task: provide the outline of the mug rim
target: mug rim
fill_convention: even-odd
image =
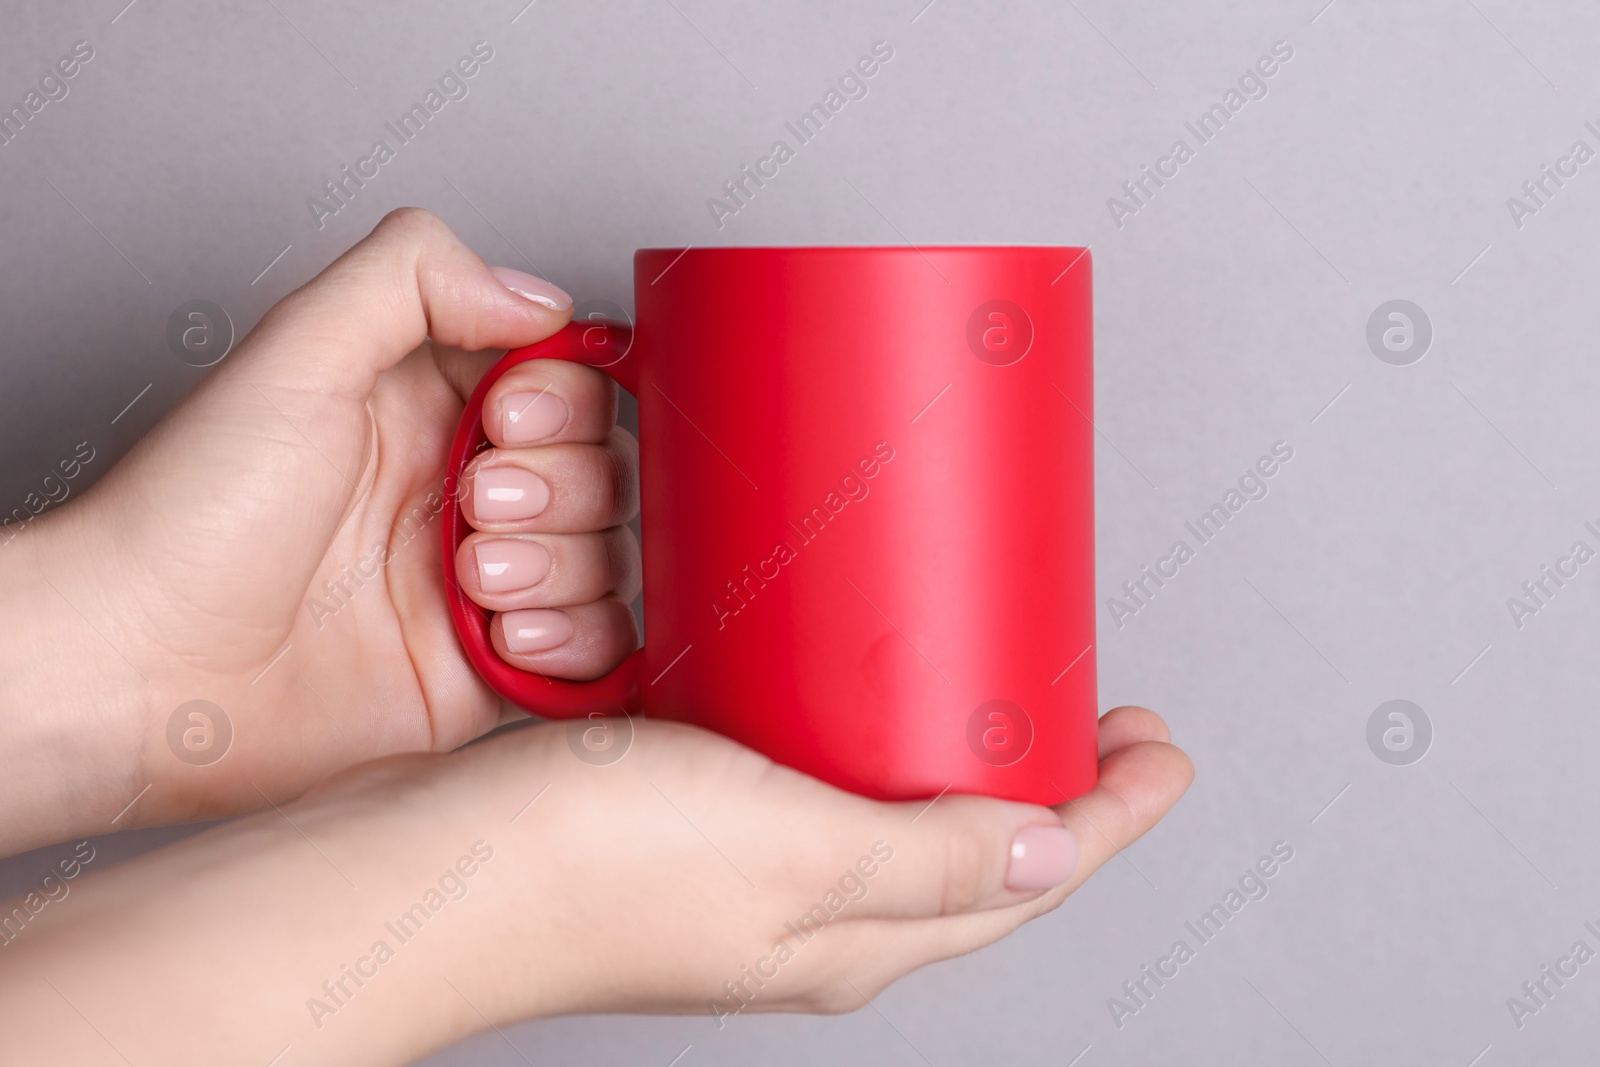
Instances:
[[[891,252],[921,254],[931,251],[948,252],[992,251],[1088,251],[1092,246],[1086,245],[1025,244],[1008,244],[848,245],[746,245],[726,246],[697,245],[677,246],[648,246],[637,248],[636,253],[670,253],[687,254],[691,252],[716,253],[773,252]]]

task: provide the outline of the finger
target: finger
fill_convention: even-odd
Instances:
[[[1100,721],[1101,752],[1100,782],[1090,795],[1053,810],[963,796],[940,798],[930,805],[911,805],[914,824],[935,835],[933,842],[902,831],[908,854],[918,862],[902,865],[882,885],[895,891],[883,894],[867,914],[903,918],[943,916],[1011,907],[1064,884],[1077,884],[1106,859],[1108,842],[1119,839],[1097,833],[1091,842],[1082,835],[1097,818],[1110,823],[1107,833],[1133,839],[1169,809],[1193,777],[1184,753],[1166,743],[1170,735],[1162,719],[1147,709],[1126,705],[1109,711]],[[1172,766],[1156,765],[1132,774],[1119,754],[1141,746],[1154,746]],[[1110,819],[1125,797],[1142,803],[1134,819]],[[1062,820],[1060,814],[1077,811],[1073,820]],[[1054,892],[1057,903],[1070,890]],[[891,814],[886,835],[894,828]]]
[[[279,534],[259,545],[254,569],[237,569],[238,581],[218,581],[199,594],[209,603],[238,602],[238,583],[259,572],[278,575],[283,596],[309,585],[359,486],[376,470],[371,408],[376,386],[429,336],[441,344],[477,348],[528,344],[554,334],[570,319],[570,299],[553,286],[513,273],[495,273],[428,212],[411,209],[391,213],[366,237],[312,280],[271,309],[231,355],[119,464],[100,495],[122,523],[124,549],[157,543],[163,552],[205,553],[214,549],[216,529],[275,529]],[[175,545],[171,514],[194,519]],[[431,412],[436,399],[421,387],[411,394]],[[197,450],[207,457],[203,465],[192,462]],[[426,452],[431,424],[420,435]]]
[[[471,350],[524,346],[552,335],[571,318],[571,298],[549,282],[506,268],[490,268],[437,218],[422,209],[405,208],[389,213],[373,231],[312,280],[270,310],[220,374],[237,374],[240,366],[248,363],[250,378],[323,394],[365,398],[380,375],[429,337],[439,344]]]
[[[456,571],[459,584],[476,604],[493,611],[566,606],[589,603],[612,593],[625,602],[631,602],[641,588],[640,550],[636,537],[626,526],[616,526],[598,533],[518,535],[469,534],[457,551]]]
[[[461,505],[466,519],[477,530],[498,533],[537,532],[591,532],[623,524],[636,514],[638,507],[638,443],[626,429],[614,428],[603,445],[571,443],[485,451],[473,464],[464,482]]]
[[[889,979],[933,962],[972,952],[1003,937],[1030,920],[1054,909],[1106,862],[1156,824],[1182,795],[1194,777],[1192,765],[1183,751],[1163,742],[1145,741],[1120,750],[1101,762],[1099,784],[1090,794],[1061,806],[1063,822],[1080,844],[1076,869],[1061,886],[1009,907],[969,912],[941,918],[923,918],[905,922],[877,921],[879,936],[875,961],[864,977],[869,983],[879,976]],[[873,995],[865,984],[862,992]]]
[[[637,647],[634,620],[627,604],[612,596],[595,602],[558,609],[531,609],[508,612],[495,616],[490,629],[491,641],[501,658],[519,669],[558,678],[589,681],[608,673]]]
[[[857,873],[871,890],[851,912],[854,917],[908,919],[937,917],[1011,906],[1069,878],[1076,864],[1077,845],[1051,808],[975,796],[945,795],[931,801],[869,805],[842,843],[855,848],[860,856],[842,853],[814,861],[814,870],[853,865]]]
[[[484,400],[483,419],[486,435],[495,446],[516,447],[557,442],[603,443],[616,420],[618,386],[601,371],[578,363],[543,359],[519,364],[506,372],[490,389]]]
[[[1113,709],[1100,718],[1098,725],[1098,756],[1102,759],[1112,752],[1141,741],[1170,742],[1170,731],[1160,716],[1146,708],[1135,706],[1121,706]]]
[[[1144,834],[1177,802],[1193,780],[1193,765],[1181,749],[1160,741],[1141,741],[1115,751],[1100,762],[1098,784],[1089,794],[1057,806],[1064,825],[1072,831],[1080,846],[1079,864],[1073,876],[1056,894],[1063,898],[1110,858]]]

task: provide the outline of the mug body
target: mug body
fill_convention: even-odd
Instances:
[[[884,800],[932,797],[948,790],[1052,804],[1088,791],[1097,772],[1094,635],[1091,262],[1085,249],[1053,247],[647,249],[635,255],[637,397],[640,425],[646,648],[639,684],[647,716],[700,724],[829,783]]]

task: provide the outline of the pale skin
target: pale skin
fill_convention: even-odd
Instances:
[[[340,1064],[399,1064],[493,1024],[580,1011],[718,1012],[849,1011],[916,967],[981,947],[1053,907],[1165,813],[1189,784],[1192,768],[1154,712],[1122,706],[1100,719],[1100,784],[1088,795],[1054,809],[951,794],[934,803],[880,804],[836,790],[691,726],[639,722],[628,754],[603,767],[575,758],[562,723],[515,730],[460,748],[521,712],[502,705],[464,662],[445,611],[435,513],[449,439],[471,388],[504,349],[548,337],[570,318],[570,300],[549,284],[488,268],[431,215],[398,211],[315,279],[277,305],[227,359],[89,492],[40,518],[0,549],[0,617],[29,620],[0,643],[0,853],[137,826],[258,812],[113,868],[91,866],[0,949],[0,1027],[6,1051],[26,1062],[209,1064],[229,1059]],[[616,389],[596,370],[538,360],[507,373],[484,406],[490,466],[535,473],[549,490],[536,515],[488,519],[471,484],[462,505],[477,531],[457,559],[457,580],[487,609],[517,613],[492,628],[496,649],[512,664],[575,680],[603,675],[635,647],[628,602],[640,588],[638,545],[623,525],[637,508],[634,440],[615,426]],[[232,750],[217,764],[196,768],[172,756],[165,731],[172,709],[198,698],[224,707],[235,728]],[[1019,830],[1068,830],[1077,852],[1048,887],[1015,888]],[[850,898],[815,938],[799,941],[786,929],[855,871]],[[386,928],[452,871],[443,905],[404,943]],[[382,545],[388,562],[333,605],[325,584]],[[506,538],[542,548],[483,553],[516,565],[484,568],[474,546]],[[548,565],[527,588],[500,588],[532,558]],[[515,398],[525,420],[509,423],[501,399]]]

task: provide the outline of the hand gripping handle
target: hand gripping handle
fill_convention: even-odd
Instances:
[[[489,637],[490,614],[472,601],[457,582],[455,560],[462,541],[471,532],[460,506],[474,460],[489,445],[483,426],[483,402],[490,388],[510,368],[532,359],[557,359],[583,363],[603,370],[628,391],[637,393],[638,355],[631,352],[633,333],[628,327],[599,322],[573,323],[544,341],[508,352],[481,380],[468,401],[455,434],[446,470],[445,489],[446,502],[441,521],[441,548],[448,606],[457,635],[474,669],[503,698],[544,718],[566,718],[638,710],[644,649],[637,650],[607,675],[589,682],[562,681],[516,668],[500,658]]]

